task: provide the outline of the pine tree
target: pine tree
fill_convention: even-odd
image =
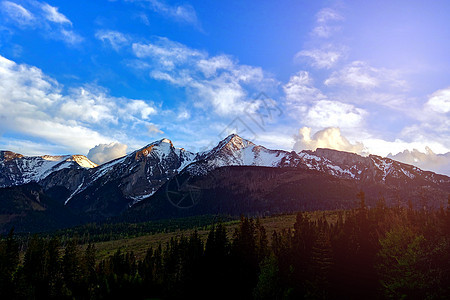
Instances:
[[[277,299],[281,299],[282,291],[280,284],[280,277],[278,265],[276,257],[272,255],[267,257],[262,261],[260,269],[261,269],[260,273],[258,277],[258,281],[256,286],[253,292],[253,296],[255,299],[268,300]]]
[[[62,262],[62,270],[64,281],[68,289],[69,295],[76,296],[85,291],[80,289],[82,285],[83,276],[82,271],[81,261],[79,247],[76,239],[71,239],[66,245]]]
[[[47,264],[48,262],[48,254],[46,250],[46,244],[44,240],[36,235],[34,235],[31,239],[28,244],[27,250],[24,256],[23,272],[27,281],[29,284],[31,292],[33,296],[39,299],[43,299],[48,296],[49,280]]]
[[[311,259],[312,267],[312,275],[310,281],[309,279],[310,284],[308,294],[308,298],[315,299],[329,299],[330,279],[330,273],[333,262],[333,256],[330,238],[329,233],[324,230],[319,233],[312,249]]]
[[[258,218],[256,221],[256,225],[255,223],[256,228],[257,240],[256,238],[257,258],[258,264],[262,262],[269,254],[268,240],[266,231],[264,227]]]
[[[19,263],[19,246],[14,236],[14,228],[12,228],[7,236],[6,240],[0,241],[0,295],[4,295],[5,299],[12,298],[14,294],[14,287],[13,283],[15,274]]]
[[[61,298],[63,294],[63,285],[64,285],[61,267],[60,247],[61,245],[59,238],[54,237],[47,243],[47,267],[49,290],[49,297],[54,298]]]
[[[84,256],[84,268],[85,276],[87,283],[88,294],[93,295],[94,295],[97,282],[96,265],[96,258],[95,260],[96,250],[94,244],[90,243],[89,243],[85,251]]]

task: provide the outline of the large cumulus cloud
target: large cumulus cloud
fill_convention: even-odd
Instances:
[[[294,151],[309,150],[315,150],[318,148],[328,148],[342,151],[351,152],[359,154],[365,154],[365,149],[363,144],[359,142],[353,144],[346,139],[341,133],[340,129],[335,127],[329,127],[324,129],[317,132],[311,137],[311,128],[307,127],[304,127],[299,130],[299,134],[296,138],[296,141],[294,145]]]
[[[87,156],[89,159],[97,164],[102,164],[115,159],[122,157],[126,155],[127,145],[115,142],[117,143],[104,144],[100,144],[90,149]]]

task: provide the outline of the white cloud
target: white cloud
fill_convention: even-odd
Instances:
[[[177,65],[184,64],[192,59],[203,58],[207,57],[206,53],[191,49],[180,43],[175,42],[170,40],[166,38],[160,38],[153,43],[149,44],[133,43],[132,48],[135,55],[139,58],[150,58],[157,61],[163,68],[167,70],[171,70]]]
[[[33,14],[25,8],[22,6],[13,2],[7,1],[3,1],[1,4],[2,10],[8,17],[18,24],[23,26],[30,25],[34,22],[35,18]]]
[[[328,38],[334,33],[340,30],[340,26],[336,25],[337,21],[342,21],[344,18],[335,10],[331,8],[324,8],[317,13],[316,18],[316,25],[313,30],[313,34],[319,37],[324,38]]]
[[[57,7],[54,7],[46,3],[41,3],[41,7],[45,14],[46,19],[52,22],[62,24],[67,24],[72,25],[72,22],[64,15],[59,12]]]
[[[123,34],[117,31],[107,30],[101,30],[96,32],[95,37],[103,42],[108,42],[114,50],[118,51],[121,48],[128,44],[128,38]]]
[[[312,59],[313,60],[312,65],[318,68],[330,68],[335,65],[338,60],[340,59],[341,55],[340,53],[331,51],[323,51],[318,49],[314,49],[312,50],[303,50],[297,53],[296,55],[296,59],[299,59],[301,57],[308,57]]]
[[[290,127],[288,128],[282,128],[285,130],[280,130],[280,128],[273,128],[273,130],[269,132],[259,133],[252,142],[259,145],[263,145],[270,149],[278,149],[288,151],[292,151],[295,141],[293,135],[288,133],[292,132]]]
[[[99,165],[121,157],[126,156],[127,145],[115,142],[116,143],[103,144],[99,144],[89,150],[87,157],[93,162]]]
[[[425,153],[420,151],[416,149],[411,150],[405,150],[394,155],[390,153],[388,157],[401,162],[413,165],[425,170],[429,170],[450,176],[450,152],[443,154],[436,154],[428,147],[425,148]]]
[[[341,60],[345,57],[347,52],[347,48],[343,46],[336,46],[332,44],[326,44],[319,48],[315,48],[307,50],[306,49],[298,52],[294,57],[294,61],[298,62],[306,60],[314,67],[320,69],[329,69],[333,67]]]
[[[57,153],[65,153],[66,149],[58,145],[53,144],[44,142],[33,142],[28,140],[16,139],[12,138],[8,139],[0,139],[0,149],[5,149],[28,156],[39,156],[44,154]]]
[[[127,0],[133,2],[145,2],[149,4],[147,7],[156,12],[166,17],[174,20],[178,22],[187,23],[195,26],[199,26],[199,23],[195,9],[191,5],[187,4],[173,5],[173,6],[168,4],[164,1],[158,0]]]
[[[163,134],[164,132],[158,128],[158,126],[152,123],[151,123],[147,125],[147,128],[150,136],[158,135],[159,134]]]
[[[400,79],[396,71],[382,68],[380,69],[375,68],[362,61],[354,61],[339,71],[333,72],[329,78],[324,83],[329,86],[334,85],[348,86],[350,87],[364,89],[371,89],[382,85],[389,87],[404,88],[406,85],[405,81]]]
[[[340,21],[344,19],[342,15],[341,15],[335,10],[331,8],[324,8],[317,13],[316,17],[317,19],[315,20],[319,23],[325,23],[331,21]]]
[[[430,97],[425,105],[425,107],[430,109],[436,112],[444,114],[450,112],[450,87],[448,88],[439,90],[433,93]]]
[[[357,61],[352,63],[339,72],[334,72],[325,82],[326,85],[334,85],[338,84],[342,85],[346,85],[359,88],[371,88],[375,87],[379,85],[379,79],[371,72],[371,68],[367,66],[364,62]]]
[[[20,28],[29,28],[40,31],[43,36],[56,40],[60,40],[71,46],[75,46],[81,43],[84,39],[77,33],[71,29],[72,23],[66,16],[59,12],[57,7],[54,7],[44,2],[32,1],[28,1],[23,3],[24,6],[8,1],[3,1],[0,6],[2,11],[12,22],[14,24]]]
[[[362,127],[367,112],[363,109],[357,108],[352,105],[343,103],[337,101],[321,100],[316,103],[307,111],[304,122],[307,125],[315,127],[325,127],[358,128]]]
[[[289,82],[282,87],[286,95],[287,100],[292,104],[295,103],[306,103],[315,101],[327,98],[320,90],[314,87],[313,81],[308,72],[304,71],[299,71],[298,73],[290,77]]]
[[[429,115],[425,117],[424,121],[418,122],[412,125],[404,127],[401,132],[401,137],[406,140],[417,142],[424,143],[428,145],[433,149],[441,153],[450,149],[450,119],[436,114],[434,119],[427,119],[433,117],[433,115]]]
[[[409,108],[413,113],[411,114],[415,122],[404,127],[401,132],[401,138],[427,145],[439,153],[447,152],[450,148],[450,120],[449,116],[450,110],[450,88],[445,88],[436,91],[429,96],[427,101],[421,107],[416,104],[416,107]]]
[[[125,108],[125,113],[133,115],[140,115],[140,119],[141,118],[145,120],[149,119],[149,116],[155,114],[157,110],[153,107],[147,104],[145,101],[141,100],[129,100]]]
[[[396,153],[404,151],[405,149],[411,151],[414,149],[419,149],[419,151],[426,151],[426,147],[430,146],[430,148],[436,149],[440,152],[448,152],[447,148],[440,143],[427,140],[417,141],[408,141],[398,138],[392,140],[388,140],[377,137],[369,136],[361,139],[361,140],[367,148],[370,153],[375,155],[386,156],[392,153]]]
[[[154,79],[168,82],[176,86],[185,88],[188,95],[195,101],[194,106],[206,109],[212,108],[214,112],[222,116],[241,113],[251,104],[248,94],[251,90],[259,92],[267,87],[276,85],[275,81],[260,68],[239,64],[228,56],[222,55],[210,57],[205,52],[190,48],[182,44],[163,38],[159,38],[151,44],[133,43],[132,48],[135,54],[142,63],[138,64],[139,68],[146,67],[150,69],[150,76]]]
[[[229,115],[238,112],[243,112],[248,104],[244,100],[246,95],[245,91],[237,81],[235,81],[227,76],[223,76],[222,78],[218,78],[208,82],[193,82],[192,87],[197,90],[198,95],[203,99],[207,99],[214,108],[215,112],[220,115]]]
[[[220,70],[229,69],[233,67],[234,63],[230,57],[223,55],[219,55],[221,56],[216,56],[209,59],[201,59],[197,62],[197,66],[203,74],[207,77],[215,76],[216,75],[218,70]]]
[[[366,154],[366,152],[363,144],[359,142],[353,144],[348,141],[345,137],[341,135],[341,132],[339,128],[332,127],[326,128],[317,132],[311,137],[311,128],[308,127],[304,127],[299,130],[299,134],[300,135],[296,136],[296,141],[293,148],[296,152],[303,150],[315,150],[318,148],[328,148],[342,151],[351,152],[359,154]]]
[[[185,110],[181,110],[178,114],[177,116],[177,120],[181,120],[180,121],[189,119],[191,117],[191,113],[190,115],[189,111]]]
[[[150,22],[149,19],[146,14],[142,13],[141,13],[137,15],[137,18],[144,24],[148,26],[150,26]]]
[[[97,143],[107,143],[116,140],[115,136],[121,136],[123,141],[133,139],[126,133],[135,125],[144,126],[151,115],[157,113],[151,102],[146,101],[112,97],[103,89],[93,86],[89,86],[68,89],[67,93],[58,82],[47,76],[39,69],[35,67],[19,64],[0,56],[0,127],[4,133],[11,133],[20,134],[32,140],[38,138],[45,143],[60,145],[60,147],[76,153],[85,153]]]
[[[64,146],[68,149],[77,153],[84,153],[96,143],[100,142],[105,143],[111,140],[112,138],[106,136],[91,128],[80,125],[75,122],[63,122],[66,120],[61,120],[56,118],[48,117],[48,119],[41,119],[25,117],[16,117],[12,124],[8,124],[8,127],[15,132],[19,132],[24,135],[39,138],[55,144],[59,144]]]
[[[76,89],[72,89],[71,94],[65,97],[64,101],[60,107],[60,115],[70,119],[74,119],[89,123],[109,122],[113,122],[117,123],[117,116],[114,115],[113,110],[115,109],[115,105],[110,100],[104,93],[94,93],[84,88],[80,88]]]
[[[59,39],[65,42],[70,45],[76,45],[81,43],[84,39],[78,34],[71,30],[61,29],[58,34],[55,35],[57,40],[58,39]]]

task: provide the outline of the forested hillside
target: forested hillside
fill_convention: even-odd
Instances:
[[[288,230],[268,232],[260,221],[243,217],[232,235],[227,235],[224,225],[219,223],[212,227],[205,242],[195,230],[188,236],[173,238],[168,243],[148,250],[144,258],[138,260],[132,252],[123,253],[120,249],[112,256],[100,261],[95,260],[96,250],[93,244],[82,248],[75,239],[62,243],[59,237],[45,238],[36,236],[21,247],[12,232],[2,240],[0,247],[0,293],[3,299],[118,299],[128,298],[137,299],[160,298],[165,299],[198,298],[313,299],[445,299],[450,293],[450,208],[432,211],[395,207],[388,208],[381,198],[375,208],[366,208],[362,193],[360,208],[337,213],[337,220],[329,223],[326,218],[310,219],[306,213],[298,213],[294,227]]]

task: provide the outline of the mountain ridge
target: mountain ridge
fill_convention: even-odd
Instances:
[[[58,204],[81,216],[87,216],[94,221],[118,216],[140,203],[145,202],[143,206],[154,212],[153,218],[161,217],[170,210],[165,189],[172,186],[174,181],[192,178],[193,182],[203,191],[203,207],[201,211],[210,213],[208,202],[219,194],[227,195],[218,197],[229,206],[228,212],[237,213],[241,204],[232,204],[228,198],[252,201],[253,205],[241,209],[251,212],[253,207],[259,211],[281,211],[287,207],[306,208],[327,207],[331,209],[353,203],[349,195],[356,194],[358,189],[368,189],[370,198],[377,197],[377,193],[384,193],[393,199],[396,190],[418,203],[425,192],[431,195],[430,205],[435,208],[445,204],[446,195],[450,193],[450,177],[423,170],[391,159],[373,155],[365,157],[352,153],[318,147],[315,151],[305,150],[299,152],[269,149],[232,134],[207,151],[195,153],[174,146],[170,139],[160,139],[130,153],[125,156],[95,167],[83,156],[42,156],[29,158],[16,153],[4,151],[0,153],[0,186],[19,186],[35,182],[41,187],[42,193],[51,195]],[[330,195],[333,191],[344,198],[342,204],[336,196]],[[155,212],[156,207],[161,207],[161,214]],[[252,181],[264,181],[264,186]],[[247,172],[249,177],[244,176],[239,172]],[[312,205],[315,196],[318,202]],[[228,175],[240,179],[236,181]],[[335,185],[343,187],[335,190]],[[257,198],[263,199],[264,205]]]
[[[355,153],[326,148],[318,148],[314,151],[310,150],[303,150],[299,152],[280,150],[272,150],[242,138],[236,134],[231,134],[211,149],[202,152],[194,153],[181,148],[175,148],[171,140],[166,138],[155,141],[122,157],[113,160],[100,165],[93,163],[86,157],[82,155],[75,155],[55,156],[47,155],[30,157],[9,151],[0,151],[0,174],[8,174],[8,170],[4,167],[6,163],[16,160],[41,160],[59,162],[42,170],[21,180],[20,173],[12,177],[17,178],[17,183],[10,181],[9,185],[0,175],[0,187],[18,185],[34,181],[38,182],[55,172],[77,165],[59,165],[64,162],[73,161],[79,166],[89,170],[89,175],[86,181],[95,181],[104,176],[110,176],[112,169],[118,171],[123,176],[132,174],[135,167],[131,164],[151,160],[157,162],[146,170],[147,179],[151,181],[155,171],[161,175],[165,172],[170,177],[187,167],[192,174],[199,172],[207,172],[219,167],[240,165],[244,166],[289,167],[305,168],[325,172],[334,176],[350,177],[359,180],[367,179],[368,173],[372,176],[377,176],[383,181],[392,176],[413,178],[419,175],[425,175],[426,179],[432,181],[438,180],[445,181],[448,176],[429,171],[425,171],[415,166],[399,162],[389,158],[375,155],[362,156]],[[143,197],[142,193],[138,195],[131,195],[131,197]],[[127,168],[124,167],[123,163],[127,163]],[[36,166],[31,164],[30,169]],[[147,195],[152,194],[147,190]]]

